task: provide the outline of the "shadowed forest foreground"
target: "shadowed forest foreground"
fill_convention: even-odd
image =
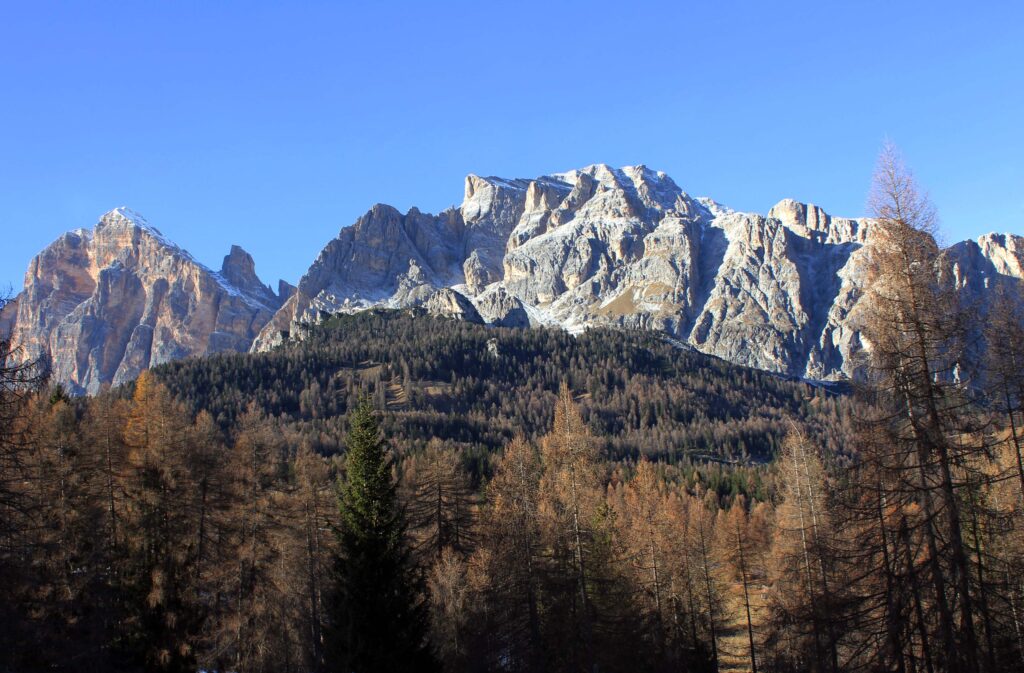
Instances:
[[[539,358],[533,396],[519,404],[481,378],[473,389],[490,401],[482,406],[413,373],[433,366],[410,362],[385,377],[384,357],[333,371],[321,384],[318,365],[303,369],[283,354],[252,361],[252,370],[305,381],[294,389],[274,388],[254,374],[246,384],[244,356],[143,374],[131,389],[75,400],[42,385],[34,362],[0,369],[0,620],[0,669],[12,671],[742,671],[870,671],[980,673],[1024,670],[1024,435],[1024,326],[1015,294],[981,323],[959,304],[954,279],[933,239],[931,208],[893,156],[883,157],[874,207],[883,238],[873,257],[870,309],[863,325],[871,350],[848,413],[810,387],[764,382],[773,394],[755,404],[727,388],[706,387],[715,408],[674,407],[666,394],[680,372],[646,350],[625,352],[633,369],[651,368],[641,388],[605,369],[581,378],[581,363]],[[491,373],[512,378],[522,360],[511,359]],[[662,394],[648,405],[638,391]]]

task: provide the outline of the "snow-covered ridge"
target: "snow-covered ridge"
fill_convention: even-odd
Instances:
[[[718,217],[732,214],[737,211],[714,200],[709,197],[702,196],[694,198],[696,201],[707,209],[712,216],[716,218]]]
[[[97,227],[116,225],[121,224],[134,227],[145,231],[160,242],[168,247],[175,249],[180,249],[177,245],[168,239],[155,227],[151,225],[142,215],[131,209],[125,206],[119,206],[102,215]]]

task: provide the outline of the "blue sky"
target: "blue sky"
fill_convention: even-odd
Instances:
[[[217,267],[233,242],[253,253],[262,279],[296,281],[326,242],[377,201],[435,212],[461,200],[464,174],[530,177],[594,163],[645,164],[669,173],[684,190],[742,209],[763,212],[784,196],[817,203],[834,214],[861,215],[876,155],[886,136],[896,141],[939,208],[947,241],[994,231],[1024,232],[1024,3],[866,2],[485,2],[459,3],[231,2],[0,2],[0,283],[19,288],[30,257],[65,230],[93,225],[100,214],[118,205],[129,205],[206,264]]]

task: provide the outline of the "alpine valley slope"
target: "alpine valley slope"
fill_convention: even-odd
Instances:
[[[596,325],[612,325],[661,331],[695,349],[742,365],[820,381],[850,377],[856,353],[863,348],[857,323],[872,241],[872,221],[830,216],[819,207],[783,199],[765,215],[736,212],[709,199],[689,197],[666,174],[638,166],[615,169],[602,164],[530,180],[467,176],[462,205],[432,216],[414,208],[404,215],[390,206],[376,205],[326,245],[286,302],[255,340],[253,350],[266,350],[327,315],[375,306],[402,307],[422,305],[433,311],[505,326],[558,325],[573,331]],[[994,287],[1007,284],[1019,293],[1024,273],[1024,237],[990,234],[946,248],[959,286],[982,311],[995,299]]]
[[[108,384],[117,385],[133,379],[146,368],[175,359],[229,350],[245,351],[293,288],[282,281],[277,295],[258,280],[251,255],[234,245],[218,273],[206,268],[132,211],[120,207],[103,215],[93,229],[81,229],[64,234],[33,259],[26,274],[24,290],[0,312],[0,327],[6,327],[21,359],[45,356],[50,366],[51,380],[65,385],[71,393],[96,393]]]

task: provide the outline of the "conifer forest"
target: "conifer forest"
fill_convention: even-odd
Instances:
[[[517,672],[992,673],[1024,670],[1024,321],[1016,291],[983,317],[962,303],[934,236],[933,212],[912,181],[883,163],[873,205],[882,241],[872,258],[860,376],[841,384],[807,382],[745,368],[673,344],[655,333],[606,328],[573,335],[555,328],[495,328],[403,308],[334,316],[269,352],[224,354],[172,362],[92,397],[75,397],[47,381],[45,362],[11,359],[16,343],[0,346],[0,550],[0,671],[314,673],[428,671],[452,673]]]

